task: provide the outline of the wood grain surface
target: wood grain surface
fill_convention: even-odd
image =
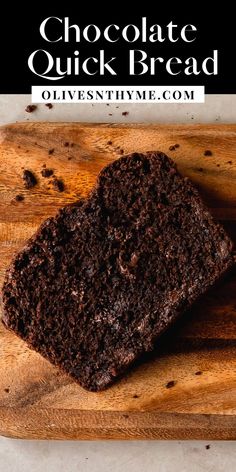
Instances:
[[[0,434],[17,438],[98,439],[136,439],[140,438],[187,439],[236,439],[236,269],[229,274],[213,289],[158,343],[156,351],[143,359],[117,383],[104,392],[92,393],[85,391],[70,378],[51,365],[39,355],[28,349],[25,344],[1,325],[0,332]],[[60,207],[87,195],[96,179],[99,170],[105,165],[125,153],[135,151],[158,150],[164,151],[176,161],[182,174],[190,177],[197,187],[216,218],[221,220],[230,235],[236,242],[236,125],[100,125],[72,123],[19,123],[1,128],[0,133],[0,283],[2,284],[5,271],[15,251],[19,250],[47,216],[54,215]],[[45,163],[65,185],[65,192],[59,192],[53,187],[52,179],[42,177],[41,172]],[[22,177],[23,169],[30,169],[38,179],[37,185],[31,191],[24,188]],[[19,194],[24,196],[24,200],[19,202],[14,199]],[[172,151],[168,148],[176,144],[180,146]],[[204,156],[206,150],[210,150],[212,155]]]

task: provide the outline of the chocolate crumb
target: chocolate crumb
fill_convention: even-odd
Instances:
[[[53,107],[52,103],[48,103],[44,105],[49,109],[52,109]]]
[[[33,173],[32,172],[28,170],[24,170],[23,172],[22,179],[23,179],[25,188],[29,189],[33,187],[37,184],[37,180]]]
[[[110,139],[107,143],[108,145],[112,145],[112,141]]]
[[[133,398],[139,398],[139,395],[135,394],[134,393]]]
[[[232,161],[228,161],[228,164],[232,164]]]
[[[109,116],[112,116],[112,113],[109,113]]]
[[[121,115],[125,116],[129,115],[129,112],[127,111],[125,111],[121,113],[123,114]]]
[[[106,106],[110,106],[109,102],[108,104],[107,102]]]
[[[202,371],[197,371],[196,370],[195,375],[200,376],[198,375],[202,375]]]
[[[27,113],[31,113],[33,112],[37,109],[37,105],[36,105],[30,104],[32,105],[28,105],[25,109],[25,110]]]
[[[48,177],[52,176],[53,174],[53,170],[51,169],[44,168],[41,172],[41,174],[42,176],[47,178]]]
[[[205,449],[209,450],[210,448],[210,444],[207,444],[205,447]]]
[[[177,143],[178,144],[172,145],[168,148],[170,149],[168,150],[172,151],[180,147],[181,146]]]
[[[74,147],[74,143],[73,142],[69,145],[72,147]]]
[[[176,381],[172,380],[173,381],[169,381],[166,385],[166,387],[167,389],[172,388],[176,385]]]
[[[55,178],[52,183],[54,188],[56,188],[54,189],[60,192],[63,192],[64,190],[64,184],[62,180]]]
[[[204,156],[212,156],[212,154],[213,154],[211,150],[205,150],[204,152]]]
[[[4,391],[7,393],[9,393],[10,389],[9,391],[9,388],[4,388]]]
[[[127,414],[123,414],[124,419],[125,418],[129,418],[129,415]]]
[[[64,147],[68,147],[69,146],[69,142],[64,142]]]
[[[203,172],[203,168],[201,167],[196,169],[198,170],[196,171]]]
[[[15,196],[15,200],[19,202],[24,200],[24,196],[20,194],[19,194]]]
[[[122,149],[120,149],[119,152],[119,154],[124,154],[124,150]]]
[[[71,160],[72,158],[73,157],[68,157],[68,160]]]
[[[46,168],[46,164],[43,164],[42,167],[45,168]]]
[[[50,155],[54,153],[54,148],[50,149],[49,148],[48,154]]]

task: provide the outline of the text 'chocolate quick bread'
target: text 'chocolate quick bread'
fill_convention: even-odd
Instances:
[[[38,352],[73,376],[83,387],[95,391],[105,388],[145,351],[149,351],[160,334],[233,264],[232,243],[220,225],[215,224],[200,198],[198,193],[188,180],[180,176],[171,160],[161,153],[150,152],[145,154],[133,154],[122,158],[105,167],[100,174],[95,188],[88,199],[62,209],[57,216],[46,221],[22,252],[18,254],[7,273],[3,291],[4,311],[3,322]]]

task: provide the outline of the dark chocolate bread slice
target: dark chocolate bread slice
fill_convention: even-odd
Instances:
[[[63,208],[56,217],[47,220],[28,244],[16,257],[7,274],[3,290],[4,311],[3,322],[38,352],[73,376],[83,387],[95,391],[105,388],[144,352],[152,349],[155,342],[162,332],[221,276],[233,263],[232,244],[221,226],[215,223],[192,184],[178,173],[172,161],[162,153],[150,152],[145,154],[136,153],[122,158],[105,167],[99,175],[96,187],[88,199],[74,205]]]

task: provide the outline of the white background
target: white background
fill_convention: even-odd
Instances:
[[[0,438],[0,472],[96,472],[193,472],[234,472],[236,468],[236,442],[212,441],[107,441],[85,442],[33,441],[13,440],[5,438]],[[50,110],[41,103],[33,114],[25,113],[25,108],[30,102],[30,97],[25,95],[19,96],[0,95],[0,123],[20,121],[62,121],[117,122],[145,122],[168,123],[179,122],[196,123],[201,122],[224,123],[236,123],[236,95],[215,95],[207,96],[205,104],[119,105],[118,109],[115,105],[79,105],[73,104],[69,105],[57,104]],[[129,111],[127,116],[122,116],[122,111]],[[206,444],[210,444],[210,449],[206,449]]]
[[[190,123],[207,122],[217,123],[218,122],[236,122],[236,95],[207,95],[205,104],[127,104],[116,104],[108,106],[104,104],[97,104],[93,106],[92,104],[56,104],[50,111],[44,104],[40,104],[35,112],[31,114],[25,112],[25,108],[30,102],[30,96],[24,95],[0,95],[0,124],[3,123],[19,121],[61,121],[116,122],[136,122],[171,123],[186,122]],[[122,111],[130,111],[127,116],[122,116]]]

